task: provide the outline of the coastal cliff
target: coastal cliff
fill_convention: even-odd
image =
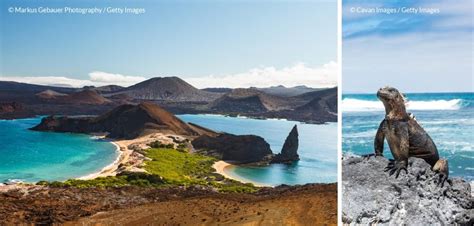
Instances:
[[[201,136],[193,140],[192,144],[194,148],[199,150],[199,152],[225,161],[230,161],[241,164],[250,163],[259,163],[261,162],[266,163],[270,161],[273,155],[269,144],[261,137],[253,135],[241,135],[225,134],[225,133],[214,137],[206,135]]]
[[[295,125],[290,132],[285,141],[280,154],[273,154],[269,144],[262,138],[254,135],[245,135],[221,134],[217,136],[212,136],[204,135],[197,138],[192,141],[192,145],[198,152],[215,157],[215,158],[239,164],[265,165],[273,163],[279,163],[290,164],[300,159],[297,152],[298,148],[298,135],[297,126]]]
[[[343,211],[342,216],[343,223],[390,225],[394,224],[423,225],[434,225],[438,224],[447,225],[457,224],[464,225],[472,225],[474,221],[474,201],[469,183],[459,178],[450,178],[444,187],[436,187],[438,176],[424,160],[416,158],[409,158],[408,174],[401,173],[399,178],[391,177],[383,170],[390,161],[382,157],[365,159],[361,157],[351,156],[344,156],[342,166],[342,187],[343,191],[342,204]]]

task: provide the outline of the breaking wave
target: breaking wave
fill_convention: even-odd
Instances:
[[[407,109],[410,110],[458,110],[464,107],[462,103],[462,99],[453,99],[451,100],[443,100],[421,101],[409,101],[407,104]],[[375,101],[365,100],[350,98],[346,98],[342,100],[342,110],[348,112],[371,111],[384,111],[384,107],[381,101]]]

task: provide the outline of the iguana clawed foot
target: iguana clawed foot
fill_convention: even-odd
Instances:
[[[437,184],[437,187],[442,187],[440,188],[444,187],[444,182],[446,182],[448,178],[445,174],[441,173],[440,172],[439,177]]]
[[[435,164],[432,169],[436,172],[439,173],[439,178],[437,184],[437,186],[443,187],[445,182],[447,181],[449,174],[449,172],[448,161],[444,159],[439,159]]]
[[[405,172],[405,173],[409,173],[407,171],[407,163],[403,161],[399,161],[391,160],[387,166],[384,171],[387,172],[387,171],[389,172],[389,176],[393,176],[391,175],[395,174],[395,176],[397,179],[399,175],[402,170],[406,171]]]

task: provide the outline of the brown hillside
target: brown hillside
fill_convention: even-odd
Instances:
[[[258,112],[275,111],[286,109],[290,107],[289,104],[290,104],[285,98],[276,96],[270,95],[258,90],[253,88],[247,89],[235,89],[231,92],[224,95],[210,104],[211,109],[224,112],[254,113]]]
[[[158,77],[147,80],[111,94],[111,95],[124,94],[128,95],[134,99],[143,100],[153,100],[176,101],[202,101],[206,102],[214,100],[221,96],[221,94],[209,92],[197,89],[188,83],[181,79],[177,77]]]
[[[111,101],[105,98],[93,90],[85,90],[83,91],[77,92],[69,94],[69,95],[58,98],[56,98],[60,103],[75,104],[84,104],[99,105],[104,104],[112,102]]]
[[[39,93],[35,94],[38,98],[45,100],[56,99],[65,96],[67,96],[67,94],[60,93],[49,89],[46,90]]]
[[[108,112],[98,117],[57,117],[51,116],[44,118],[40,124],[31,129],[36,130],[47,131],[86,133],[103,132],[109,133],[108,137],[115,138],[125,138],[129,139],[134,138],[154,132],[160,132],[169,134],[173,134],[189,136],[198,136],[203,134],[214,135],[213,131],[196,126],[187,124],[172,114],[166,111],[157,105],[152,103],[145,102],[138,105],[133,105],[127,104],[119,106]]]

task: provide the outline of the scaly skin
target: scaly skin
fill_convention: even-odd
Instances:
[[[407,114],[405,106],[405,98],[397,89],[390,87],[383,87],[377,92],[377,96],[384,104],[386,113],[385,118],[380,124],[374,140],[375,156],[383,156],[384,139],[386,139],[392,154],[396,160],[389,163],[385,170],[391,175],[395,174],[397,179],[402,169],[407,173],[408,157],[417,157],[423,159],[432,166],[433,171],[438,172],[439,176],[438,185],[443,186],[449,175],[448,161],[444,159],[440,159],[437,148],[430,136],[426,132],[411,115]]]

